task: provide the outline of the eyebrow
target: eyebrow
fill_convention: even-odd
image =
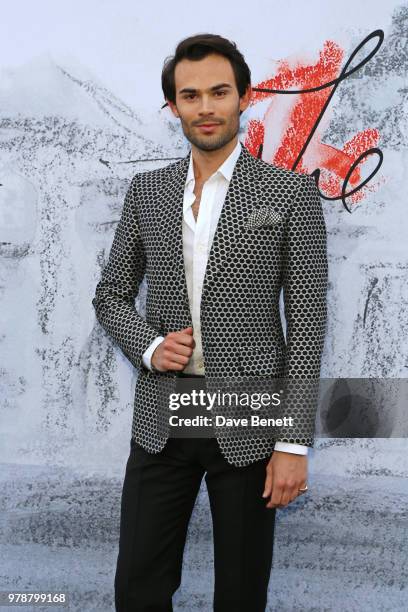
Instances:
[[[214,85],[210,89],[210,91],[215,91],[222,88],[232,88],[232,86],[228,83],[222,83]],[[196,93],[198,90],[194,88],[184,88],[179,91],[179,94],[186,93]]]

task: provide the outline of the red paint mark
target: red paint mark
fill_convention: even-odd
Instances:
[[[248,122],[247,134],[246,139],[246,143],[252,143],[254,144],[247,144],[247,147],[251,153],[255,156],[257,156],[259,145],[263,142],[264,138],[264,124],[260,121],[256,119],[253,119]],[[258,145],[254,143],[260,143]]]
[[[266,99],[271,101],[263,120],[253,119],[249,121],[245,144],[253,155],[257,155],[260,145],[264,144],[263,159],[278,166],[291,169],[309,136],[334,86],[314,92],[302,94],[276,94],[254,91],[250,105],[255,105]],[[344,180],[351,166],[361,153],[378,144],[380,135],[377,129],[367,129],[356,134],[340,149],[321,141],[321,134],[326,116],[324,116],[296,169],[297,171],[310,173],[318,167],[321,171],[319,186],[321,191],[330,197],[339,197]],[[286,59],[279,62],[276,75],[256,85],[255,87],[283,90],[301,90],[318,87],[339,77],[344,56],[344,52],[334,41],[326,41],[315,64],[309,65],[299,59],[293,67]],[[347,192],[362,182],[361,167],[368,160],[364,159],[354,170],[349,180]],[[366,192],[374,188],[367,186],[349,197],[354,203],[363,199]],[[275,127],[273,120],[274,116],[283,117]],[[275,139],[272,135],[276,129]]]

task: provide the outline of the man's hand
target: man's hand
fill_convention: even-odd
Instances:
[[[157,369],[162,372],[170,370],[183,370],[187,364],[193,352],[195,346],[195,342],[193,336],[193,329],[191,326],[179,331],[168,333],[160,344],[156,348],[153,353],[151,360],[152,365]]]
[[[279,451],[274,451],[268,463],[266,470],[266,477],[264,491],[262,497],[271,497],[266,505],[267,508],[283,508],[296,498],[299,494],[299,488],[304,488],[307,478],[307,455],[302,455]]]

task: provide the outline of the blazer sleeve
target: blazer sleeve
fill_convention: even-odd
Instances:
[[[115,231],[108,259],[95,290],[95,296],[91,301],[96,313],[96,317],[100,324],[113,339],[133,365],[137,368],[142,365],[142,355],[155,338],[159,335],[159,331],[151,326],[137,312],[135,308],[135,299],[146,270],[146,258],[144,248],[139,229],[137,210],[138,184],[137,174],[132,180],[125,197],[120,219]]]
[[[296,422],[291,435],[284,436],[279,440],[312,446],[318,394],[318,380],[320,376],[321,356],[325,339],[327,312],[327,294],[328,272],[326,227],[319,193],[313,177],[309,175],[302,175],[300,185],[289,213],[284,255],[283,276],[284,308],[286,323],[286,354],[284,368],[284,377],[286,381],[286,405],[287,415],[293,417]],[[291,383],[292,379],[297,379],[298,383]]]

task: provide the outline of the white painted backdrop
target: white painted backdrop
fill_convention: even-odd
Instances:
[[[378,129],[384,162],[369,191],[350,216],[339,202],[324,202],[330,261],[329,322],[321,376],[407,378],[407,195],[407,55],[408,3],[400,1],[327,2],[323,0],[221,4],[212,0],[196,7],[189,2],[145,3],[73,0],[65,5],[49,1],[8,3],[3,9],[0,30],[0,455],[5,521],[0,537],[9,561],[2,576],[3,588],[42,587],[66,579],[76,593],[72,609],[111,610],[111,578],[117,535],[118,498],[129,446],[135,371],[96,322],[91,300],[110,247],[127,186],[134,173],[168,163],[164,161],[128,162],[133,160],[181,157],[189,147],[168,108],[161,110],[160,67],[180,39],[198,32],[217,32],[235,41],[251,67],[253,85],[273,76],[278,60],[302,58],[314,62],[327,39],[345,49],[345,60],[361,40],[378,27],[385,31],[385,43],[371,62],[340,86],[325,116],[321,139],[339,149],[354,134],[368,128]],[[407,440],[327,440],[318,442],[311,456],[311,493],[279,514],[270,609],[369,609],[375,600],[377,609],[403,610],[405,547],[408,462]],[[187,556],[197,560],[208,549],[200,574],[186,571],[178,601],[180,609],[208,609],[211,559],[208,506],[202,490],[190,531]],[[74,562],[62,541],[76,547],[88,577],[70,572]],[[250,117],[262,117],[266,103],[242,115],[242,141]],[[91,564],[85,562],[84,542],[98,551]],[[143,311],[144,286],[137,306]],[[36,568],[26,560],[39,555]],[[95,584],[92,598],[84,585]],[[288,593],[288,574],[293,586]]]

